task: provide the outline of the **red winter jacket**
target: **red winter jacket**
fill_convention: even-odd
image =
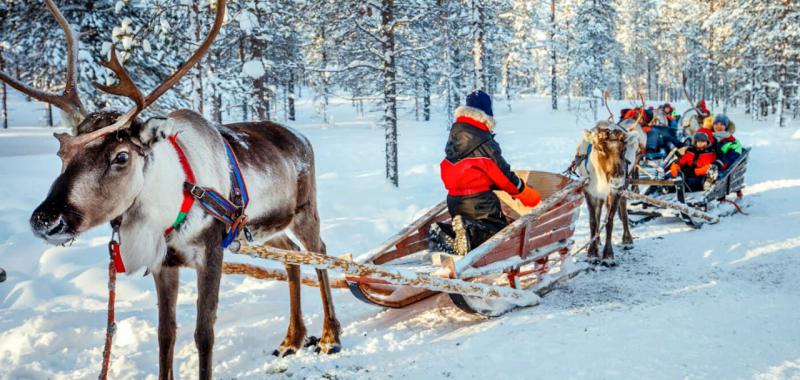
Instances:
[[[688,176],[702,176],[706,175],[708,170],[713,162],[716,161],[716,155],[715,151],[711,146],[700,152],[694,147],[690,147],[677,163],[673,164],[673,168],[676,165]]]
[[[445,150],[446,158],[440,162],[441,178],[450,196],[463,196],[476,194],[498,189],[502,190],[512,195],[518,195],[524,188],[524,182],[510,169],[510,165],[503,159],[500,148],[487,126],[479,121],[466,116],[462,116],[457,118],[451,129],[450,137]]]

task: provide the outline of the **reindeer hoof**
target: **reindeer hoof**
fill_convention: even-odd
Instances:
[[[308,337],[304,338],[301,344],[297,344],[284,342],[279,348],[273,351],[272,355],[281,358],[292,355],[296,353],[302,348],[306,348],[318,345],[319,339],[313,336]]]
[[[296,349],[295,349],[291,347],[279,347],[279,348],[273,351],[272,355],[281,358],[292,355],[296,353]]]
[[[632,242],[628,243],[623,242],[622,247],[623,250],[630,250],[634,248],[634,244]]]
[[[599,257],[595,256],[588,256],[586,260],[590,265],[597,265],[601,262],[600,261]]]
[[[306,348],[316,346],[318,345],[320,340],[316,337],[314,336],[310,336],[306,338],[304,344],[304,348]]]
[[[601,266],[609,268],[616,267],[617,264],[615,260],[616,259],[610,258],[606,259],[603,259],[601,262]]]
[[[337,353],[341,351],[341,344],[335,342],[331,343],[318,343],[314,351],[319,354],[333,354]]]

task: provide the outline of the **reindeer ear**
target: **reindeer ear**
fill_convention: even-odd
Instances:
[[[167,136],[171,134],[172,127],[172,123],[167,120],[169,119],[158,117],[153,117],[138,126],[138,128],[132,128],[132,135],[140,142],[142,146],[149,147],[159,141],[166,139]]]
[[[584,140],[585,141],[590,142],[593,140],[594,136],[594,134],[590,131],[584,128],[582,136]]]

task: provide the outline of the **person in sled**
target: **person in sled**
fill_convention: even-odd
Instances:
[[[678,120],[680,119],[680,115],[678,113],[670,103],[665,103],[660,107],[662,111],[666,115],[668,123],[668,127],[676,131],[677,133],[678,125]]]
[[[653,121],[646,128],[647,138],[647,158],[652,160],[662,158],[673,149],[682,145],[677,136],[677,119],[672,115],[673,111],[672,106],[668,103],[659,107],[657,114],[659,117],[654,117]]]
[[[681,172],[683,174],[684,184],[689,192],[699,191],[703,191],[709,188],[713,181],[706,181],[706,176],[716,160],[716,153],[707,134],[699,131],[692,137],[692,144],[681,158],[670,166],[669,173],[672,177],[678,177]]]
[[[446,157],[440,162],[441,178],[448,192],[447,199],[448,210],[453,219],[452,225],[434,222],[429,233],[432,250],[464,255],[504,228],[509,222],[503,214],[499,198],[495,195],[494,190],[503,190],[529,208],[536,206],[541,200],[540,194],[528,185],[514,173],[502,155],[493,133],[496,123],[493,117],[491,98],[485,92],[478,90],[466,96],[466,105],[458,107],[455,111],[455,121],[450,130],[449,138],[445,148]]]
[[[716,141],[715,148],[717,158],[707,176],[716,180],[720,173],[724,173],[742,154],[742,146],[739,140],[734,137],[735,126],[728,116],[721,114],[714,117],[712,127],[713,135]]]

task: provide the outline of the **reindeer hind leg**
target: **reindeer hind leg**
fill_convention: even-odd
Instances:
[[[623,227],[623,235],[622,242],[624,250],[629,250],[633,248],[633,238],[631,234],[630,229],[628,218],[627,207],[627,198],[620,196],[618,214]]]
[[[287,275],[290,300],[290,313],[289,324],[285,337],[277,349],[274,350],[272,354],[278,357],[283,357],[294,354],[304,347],[308,341],[306,328],[302,318],[301,295],[301,267],[297,265],[285,265]],[[281,235],[268,241],[264,244],[272,247],[290,250],[296,250],[300,248],[290,240],[285,234]]]
[[[316,351],[321,353],[330,354],[339,352],[341,348],[340,336],[341,330],[340,323],[336,317],[327,270],[323,270],[317,269],[324,315],[322,335],[317,343]],[[290,227],[290,229],[305,247],[309,251],[326,254],[326,247],[320,236],[320,222],[316,207],[313,203],[309,203],[299,209],[297,214]]]

